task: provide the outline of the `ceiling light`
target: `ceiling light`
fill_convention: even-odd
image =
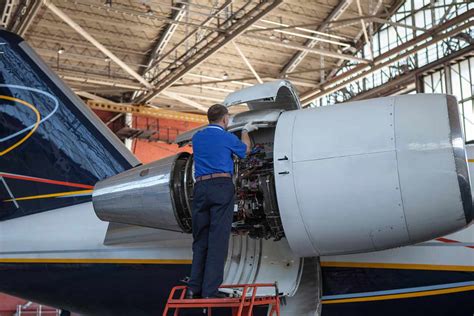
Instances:
[[[66,50],[62,47],[60,47],[57,52],[59,54],[63,54],[65,51]]]
[[[229,77],[230,76],[226,73],[224,73],[222,77],[223,80],[227,80]]]
[[[105,6],[112,7],[112,0],[106,0],[104,4]]]
[[[112,60],[108,57],[105,57],[104,60],[105,62],[109,62]]]

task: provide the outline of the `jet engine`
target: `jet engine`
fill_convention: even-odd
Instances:
[[[236,204],[234,212],[233,233],[258,238],[278,240],[285,237],[294,253],[302,257],[343,254],[374,251],[418,243],[451,233],[471,223],[473,210],[468,168],[457,103],[454,97],[443,95],[407,95],[353,102],[325,107],[302,109],[295,92],[287,80],[246,88],[230,95],[223,104],[229,105],[247,103],[250,110],[232,116],[228,131],[239,135],[246,122],[252,121],[261,128],[251,134],[254,146],[247,158],[235,161]],[[105,221],[144,226],[187,233],[191,232],[191,209],[193,194],[193,155],[188,153],[180,154],[138,167],[96,183],[93,195],[94,208],[98,217]],[[185,144],[191,141],[196,130],[180,135],[178,143]]]

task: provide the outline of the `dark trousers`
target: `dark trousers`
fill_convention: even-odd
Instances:
[[[203,297],[213,296],[217,293],[218,287],[222,284],[223,280],[224,267],[227,254],[233,216],[234,200],[234,186],[231,178],[216,178],[200,181],[195,184],[192,206],[193,257],[191,276],[189,284],[190,289],[195,293],[202,293]]]

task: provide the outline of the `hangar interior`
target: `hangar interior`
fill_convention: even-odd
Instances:
[[[304,107],[322,107],[345,102],[394,95],[420,93],[443,93],[455,95],[458,100],[466,141],[474,141],[474,2],[467,0],[253,0],[100,0],[5,0],[0,2],[0,27],[20,35],[127,146],[144,163],[191,149],[173,144],[177,135],[206,123],[205,112],[212,104],[222,102],[229,93],[261,83],[282,79],[288,80],[295,86]],[[246,106],[231,107],[231,113],[245,112]]]
[[[141,159],[147,161],[176,152],[177,148],[171,145],[177,134],[202,124],[206,119],[202,116],[210,105],[220,102],[231,92],[259,83],[280,79],[289,79],[298,90],[303,106],[316,107],[353,100],[409,93],[449,93],[457,96],[461,109],[467,141],[474,139],[472,106],[474,74],[472,12],[474,4],[470,1],[432,0],[347,0],[306,1],[300,0],[276,1],[191,1],[111,0],[49,1],[7,0],[3,2],[1,26],[23,36],[34,49]],[[139,107],[152,111],[153,115],[136,114]],[[176,119],[168,119],[163,111],[174,111]],[[245,109],[241,106],[232,108],[235,113]]]

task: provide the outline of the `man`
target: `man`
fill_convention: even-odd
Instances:
[[[243,127],[241,141],[233,134],[226,131],[229,121],[229,115],[226,107],[216,103],[208,109],[207,116],[210,124],[204,129],[196,133],[192,139],[195,167],[195,183],[192,207],[193,259],[191,274],[191,278],[189,282],[186,298],[196,298],[200,297],[211,298],[225,297],[222,293],[218,293],[218,287],[222,284],[225,260],[227,255],[229,238],[230,237],[234,206],[234,188],[232,177],[234,164],[232,154],[244,159],[251,148],[251,141],[248,133],[258,129],[253,123],[248,123]]]

